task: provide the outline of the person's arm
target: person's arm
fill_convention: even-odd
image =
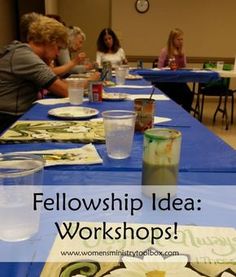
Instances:
[[[52,71],[57,75],[63,75],[71,71],[78,63],[74,60],[73,59],[71,60],[67,63],[63,65],[59,66],[52,67]]]
[[[96,53],[96,61],[99,67],[103,66],[102,65],[102,57],[103,53],[98,51]]]
[[[123,48],[120,48],[121,60],[122,58],[122,64],[128,64],[128,61],[126,57],[125,50],[124,52]]]
[[[63,81],[59,79],[57,79],[53,82],[47,87],[48,90],[55,95],[61,97],[68,97],[68,86],[66,82],[67,81]]]
[[[158,68],[162,68],[166,66],[167,55],[167,51],[165,48],[161,50],[158,60]]]
[[[62,97],[68,97],[68,87],[67,82],[57,78],[50,85],[46,87],[50,92],[57,96]],[[99,72],[95,72],[95,73],[85,80],[84,84],[84,88],[87,88],[88,86],[89,81],[94,81],[99,80],[100,76],[100,74]]]
[[[56,66],[52,68],[53,72],[57,75],[63,75],[73,70],[79,63],[83,62],[86,56],[87,55],[83,52],[78,53],[73,59],[70,58],[70,54],[68,49],[62,49],[60,52],[60,54],[57,59],[59,66]],[[81,68],[79,70],[81,73]],[[76,72],[78,70],[75,70],[75,74]]]
[[[85,73],[87,71],[84,65],[82,64],[78,64],[80,65],[77,65],[71,69],[70,73],[78,74],[79,73]]]

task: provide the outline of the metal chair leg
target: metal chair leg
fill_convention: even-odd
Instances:
[[[194,108],[193,111],[194,111],[193,116],[196,117],[197,116],[199,120],[200,115],[199,117],[200,111],[200,95],[201,94],[197,93],[196,103]]]
[[[206,95],[202,94],[202,99],[201,104],[200,111],[199,115],[200,113],[199,120],[201,122],[202,122],[203,112],[204,104],[205,96]]]
[[[225,116],[226,124],[226,128],[224,129],[228,130],[229,126],[229,121],[227,109],[228,95],[228,93],[226,93],[225,98],[224,105],[223,116]]]
[[[215,122],[217,113],[220,112],[222,113],[222,119],[224,119],[225,117],[226,127],[225,129],[228,130],[229,126],[229,121],[227,109],[228,96],[227,92],[224,96],[224,100],[223,107],[222,109],[221,106],[222,102],[222,98],[223,96],[221,95],[220,94],[218,105],[214,114],[213,121],[213,125]]]
[[[222,99],[222,95],[219,96],[219,101],[216,109],[213,117],[213,123],[215,123],[217,113],[222,110],[221,109],[220,106],[221,108]]]

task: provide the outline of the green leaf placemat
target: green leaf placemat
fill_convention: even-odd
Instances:
[[[97,277],[120,276],[124,277],[133,276],[179,276],[183,277],[204,276],[235,276],[236,271],[234,242],[236,231],[234,228],[182,225],[178,225],[178,238],[168,238],[164,237],[158,238],[152,245],[150,236],[145,238],[135,237],[139,230],[149,230],[146,234],[151,234],[150,229],[158,227],[154,224],[139,224],[127,223],[132,230],[134,235],[121,236],[119,239],[115,239],[117,228],[125,228],[124,223],[94,222],[76,222],[70,221],[61,223],[60,229],[65,233],[65,226],[70,226],[69,230],[73,237],[67,236],[62,239],[58,234],[56,238],[42,272],[40,276],[45,277],[51,276],[56,277],[85,276]],[[90,229],[90,236],[88,240],[83,238],[78,230],[83,230],[83,228]],[[109,230],[109,238],[103,235],[103,230]],[[168,225],[158,225],[164,231]],[[95,229],[100,231],[95,236]],[[164,274],[157,274],[160,272]]]
[[[14,125],[5,132],[0,138],[0,143],[11,143],[40,142],[46,141],[65,142],[73,142],[88,143],[92,142],[99,143],[105,143],[104,127],[103,122],[97,121],[17,121]]]

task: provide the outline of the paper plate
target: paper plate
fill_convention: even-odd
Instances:
[[[118,101],[125,100],[127,98],[127,94],[123,93],[103,93],[102,99],[105,101]]]
[[[92,108],[82,107],[62,107],[58,108],[52,109],[48,111],[48,114],[55,117],[66,119],[80,119],[89,118],[94,116],[98,114],[100,112],[97,110]]]
[[[143,77],[139,75],[135,75],[129,74],[125,77],[125,79],[130,80],[138,80],[143,78]]]

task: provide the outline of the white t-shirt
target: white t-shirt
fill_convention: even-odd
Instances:
[[[112,67],[114,67],[119,64],[122,64],[123,60],[127,59],[126,58],[124,50],[122,48],[118,48],[120,49],[115,53],[105,53],[97,51],[96,56],[96,61],[100,67],[102,66],[102,62],[106,61],[110,61],[112,65]]]

